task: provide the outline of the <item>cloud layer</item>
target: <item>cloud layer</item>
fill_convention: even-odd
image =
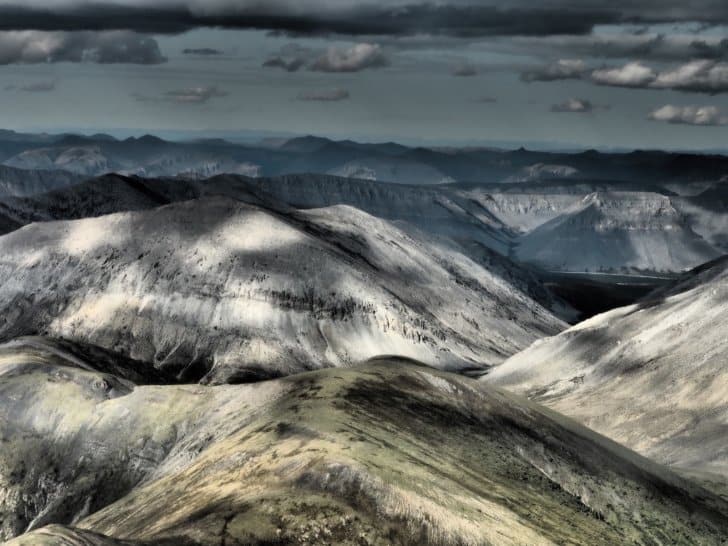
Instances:
[[[639,62],[633,62],[617,68],[596,70],[590,75],[596,84],[637,88],[668,89],[679,91],[713,94],[728,92],[728,63],[709,60],[697,60],[679,66],[675,68],[657,71]]]
[[[261,66],[271,68],[279,68],[289,72],[295,72],[305,67],[312,71],[337,73],[358,72],[363,70],[380,68],[388,66],[390,62],[379,44],[367,43],[358,43],[346,48],[338,47],[329,47],[324,53],[317,53],[309,49],[291,45],[279,55],[267,59]]]
[[[326,0],[313,0],[305,5],[293,0],[217,0],[159,1],[152,4],[140,0],[84,2],[79,0],[31,1],[0,4],[0,30],[134,30],[142,32],[177,33],[200,27],[208,27],[273,30],[297,34],[396,35],[434,34],[466,37],[504,35],[587,34],[595,25],[620,22],[621,13],[593,7],[565,10],[557,1],[550,6],[533,8],[531,4],[518,2],[516,7],[501,2],[455,2],[438,4],[421,1],[374,1],[363,4],[349,0],[334,2]]]
[[[525,72],[520,76],[522,80],[528,82],[540,81],[547,82],[569,79],[580,79],[587,71],[587,67],[585,62],[580,59],[561,59],[549,65],[529,71]]]
[[[69,62],[91,62],[105,64],[121,63],[144,64],[157,64],[165,62],[166,58],[161,53],[157,42],[153,38],[127,31],[93,32],[60,32],[17,31],[0,33],[0,65]]]
[[[704,126],[719,126],[728,125],[728,117],[718,108],[714,106],[680,106],[666,105],[653,111],[649,114],[648,118],[655,121],[665,122],[673,124],[682,124]]]
[[[349,48],[345,49],[332,47],[328,49],[326,53],[314,61],[310,68],[312,71],[331,72],[355,72],[370,68],[380,68],[388,65],[389,63],[380,46],[376,44],[366,43],[359,43]]]

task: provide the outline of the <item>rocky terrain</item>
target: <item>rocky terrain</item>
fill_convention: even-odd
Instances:
[[[725,364],[727,319],[728,261],[722,259],[696,270],[634,305],[617,309],[585,321],[555,337],[538,341],[497,368],[486,378],[488,382],[522,393],[659,462],[705,475],[728,476],[728,369]]]
[[[94,344],[175,372],[185,378],[212,382],[243,381],[298,372],[313,367],[352,365],[378,355],[393,354],[415,358],[435,367],[477,373],[500,362],[540,337],[557,333],[566,325],[524,291],[524,284],[499,261],[484,253],[481,260],[471,259],[448,242],[402,229],[345,205],[319,209],[283,211],[224,197],[206,197],[146,211],[122,213],[82,220],[31,224],[0,238],[0,307],[0,338],[8,340],[19,335],[42,333]]]
[[[13,402],[0,405],[0,432],[6,449],[0,450],[1,532],[5,539],[25,533],[8,545],[124,545],[336,544],[469,545],[493,543],[511,545],[661,543],[717,546],[728,534],[728,504],[716,496],[596,434],[541,407],[473,380],[393,359],[381,359],[353,369],[317,371],[253,385],[221,386],[154,386],[118,377],[106,364],[64,359],[62,350],[49,355],[20,343],[0,349],[0,397]]]
[[[718,257],[721,252],[693,231],[685,216],[674,207],[669,197],[655,194],[633,192],[629,193],[590,194],[566,211],[529,232],[519,240],[514,253],[518,260],[538,265],[548,270],[590,272],[637,272],[668,273],[687,270]]]
[[[692,197],[681,197],[664,193],[633,191],[591,191],[597,188],[619,188],[623,186],[580,183],[571,186],[529,185],[506,191],[501,184],[491,188],[469,188],[456,185],[420,186],[318,175],[289,175],[270,178],[224,175],[199,180],[186,178],[146,178],[109,175],[71,184],[59,173],[59,188],[37,193],[32,183],[20,196],[0,196],[0,213],[5,220],[0,229],[7,232],[32,221],[81,218],[128,210],[139,210],[208,195],[263,199],[272,206],[282,203],[299,208],[316,208],[343,204],[352,206],[384,219],[402,222],[438,236],[444,236],[465,244],[477,243],[512,259],[553,271],[668,274],[684,271],[721,255],[723,247],[725,214],[714,195],[720,188]],[[53,179],[50,172],[38,171],[47,178]]]
[[[725,158],[651,152],[558,154],[514,150],[412,148],[391,143],[369,144],[304,137],[249,146],[216,140],[175,143],[149,136],[119,140],[107,135],[24,135],[0,131],[0,285],[0,537],[13,546],[443,545],[725,545],[728,540],[728,374],[724,371],[728,259],[717,259],[726,247]],[[568,324],[606,309],[611,310],[568,328]]]
[[[64,171],[24,170],[0,165],[0,199],[10,197],[26,197],[72,186],[81,182],[85,177]]]

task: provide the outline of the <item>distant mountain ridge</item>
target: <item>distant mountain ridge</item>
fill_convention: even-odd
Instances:
[[[452,181],[463,183],[521,183],[535,180],[566,179],[577,176],[602,180],[638,181],[642,183],[662,183],[715,180],[728,175],[728,157],[718,155],[638,151],[626,153],[603,153],[592,150],[576,153],[543,152],[521,149],[509,151],[485,148],[441,148],[409,147],[390,142],[367,144],[346,140],[338,141],[312,136],[285,139],[275,144],[263,141],[258,145],[238,144],[219,139],[200,139],[182,142],[167,141],[151,135],[118,140],[108,135],[31,135],[0,131],[0,163],[25,168],[63,168],[85,175],[101,175],[112,171],[149,176],[172,176],[180,174],[203,176],[244,171],[261,176],[272,176],[305,172],[342,174],[375,172],[378,179],[387,182],[434,184]]]

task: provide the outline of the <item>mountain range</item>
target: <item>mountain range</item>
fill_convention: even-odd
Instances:
[[[728,283],[725,157],[643,152],[613,154],[422,148],[303,137],[248,146],[213,140],[178,143],[147,136],[120,141],[110,136],[0,134],[0,376],[0,539],[12,545],[82,546],[379,545],[723,545],[728,538],[728,453],[725,294]]]

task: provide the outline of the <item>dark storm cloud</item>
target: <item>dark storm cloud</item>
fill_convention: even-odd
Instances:
[[[127,31],[91,32],[63,32],[20,31],[0,33],[0,65],[69,62],[91,62],[103,64],[127,63],[134,64],[157,64],[165,62],[166,58],[161,53],[157,42],[153,38]]]
[[[216,0],[161,0],[154,3],[132,0],[85,2],[79,0],[51,1],[35,0],[23,1],[0,2],[0,29],[79,30],[130,29],[146,32],[179,32],[203,26],[249,29],[261,29],[306,34],[387,35],[410,35],[423,33],[458,36],[521,35],[532,36],[588,34],[595,25],[629,23],[633,24],[687,22],[719,24],[728,22],[728,5],[722,0],[700,0],[689,2],[682,0],[615,0],[608,3],[598,0],[544,0],[537,2],[522,0],[453,0],[448,3],[434,3],[421,0],[371,0],[367,2],[314,0],[303,5],[295,0]]]
[[[115,4],[102,2],[87,4],[70,2],[53,6],[46,2],[36,2],[25,5],[0,4],[0,30],[98,30],[127,29],[151,33],[177,33],[200,27],[210,27],[271,30],[295,34],[319,35],[326,34],[361,35],[410,35],[425,33],[469,37],[496,35],[523,35],[542,36],[554,34],[586,34],[597,24],[620,22],[620,12],[596,8],[565,10],[560,6],[541,8],[524,7],[512,8],[495,5],[470,5],[458,2],[446,6],[427,3],[373,3],[362,5],[347,2],[339,6],[326,2],[315,2],[305,11],[295,2],[218,2],[212,8],[200,2],[159,3],[155,6],[142,5],[138,2]]]

